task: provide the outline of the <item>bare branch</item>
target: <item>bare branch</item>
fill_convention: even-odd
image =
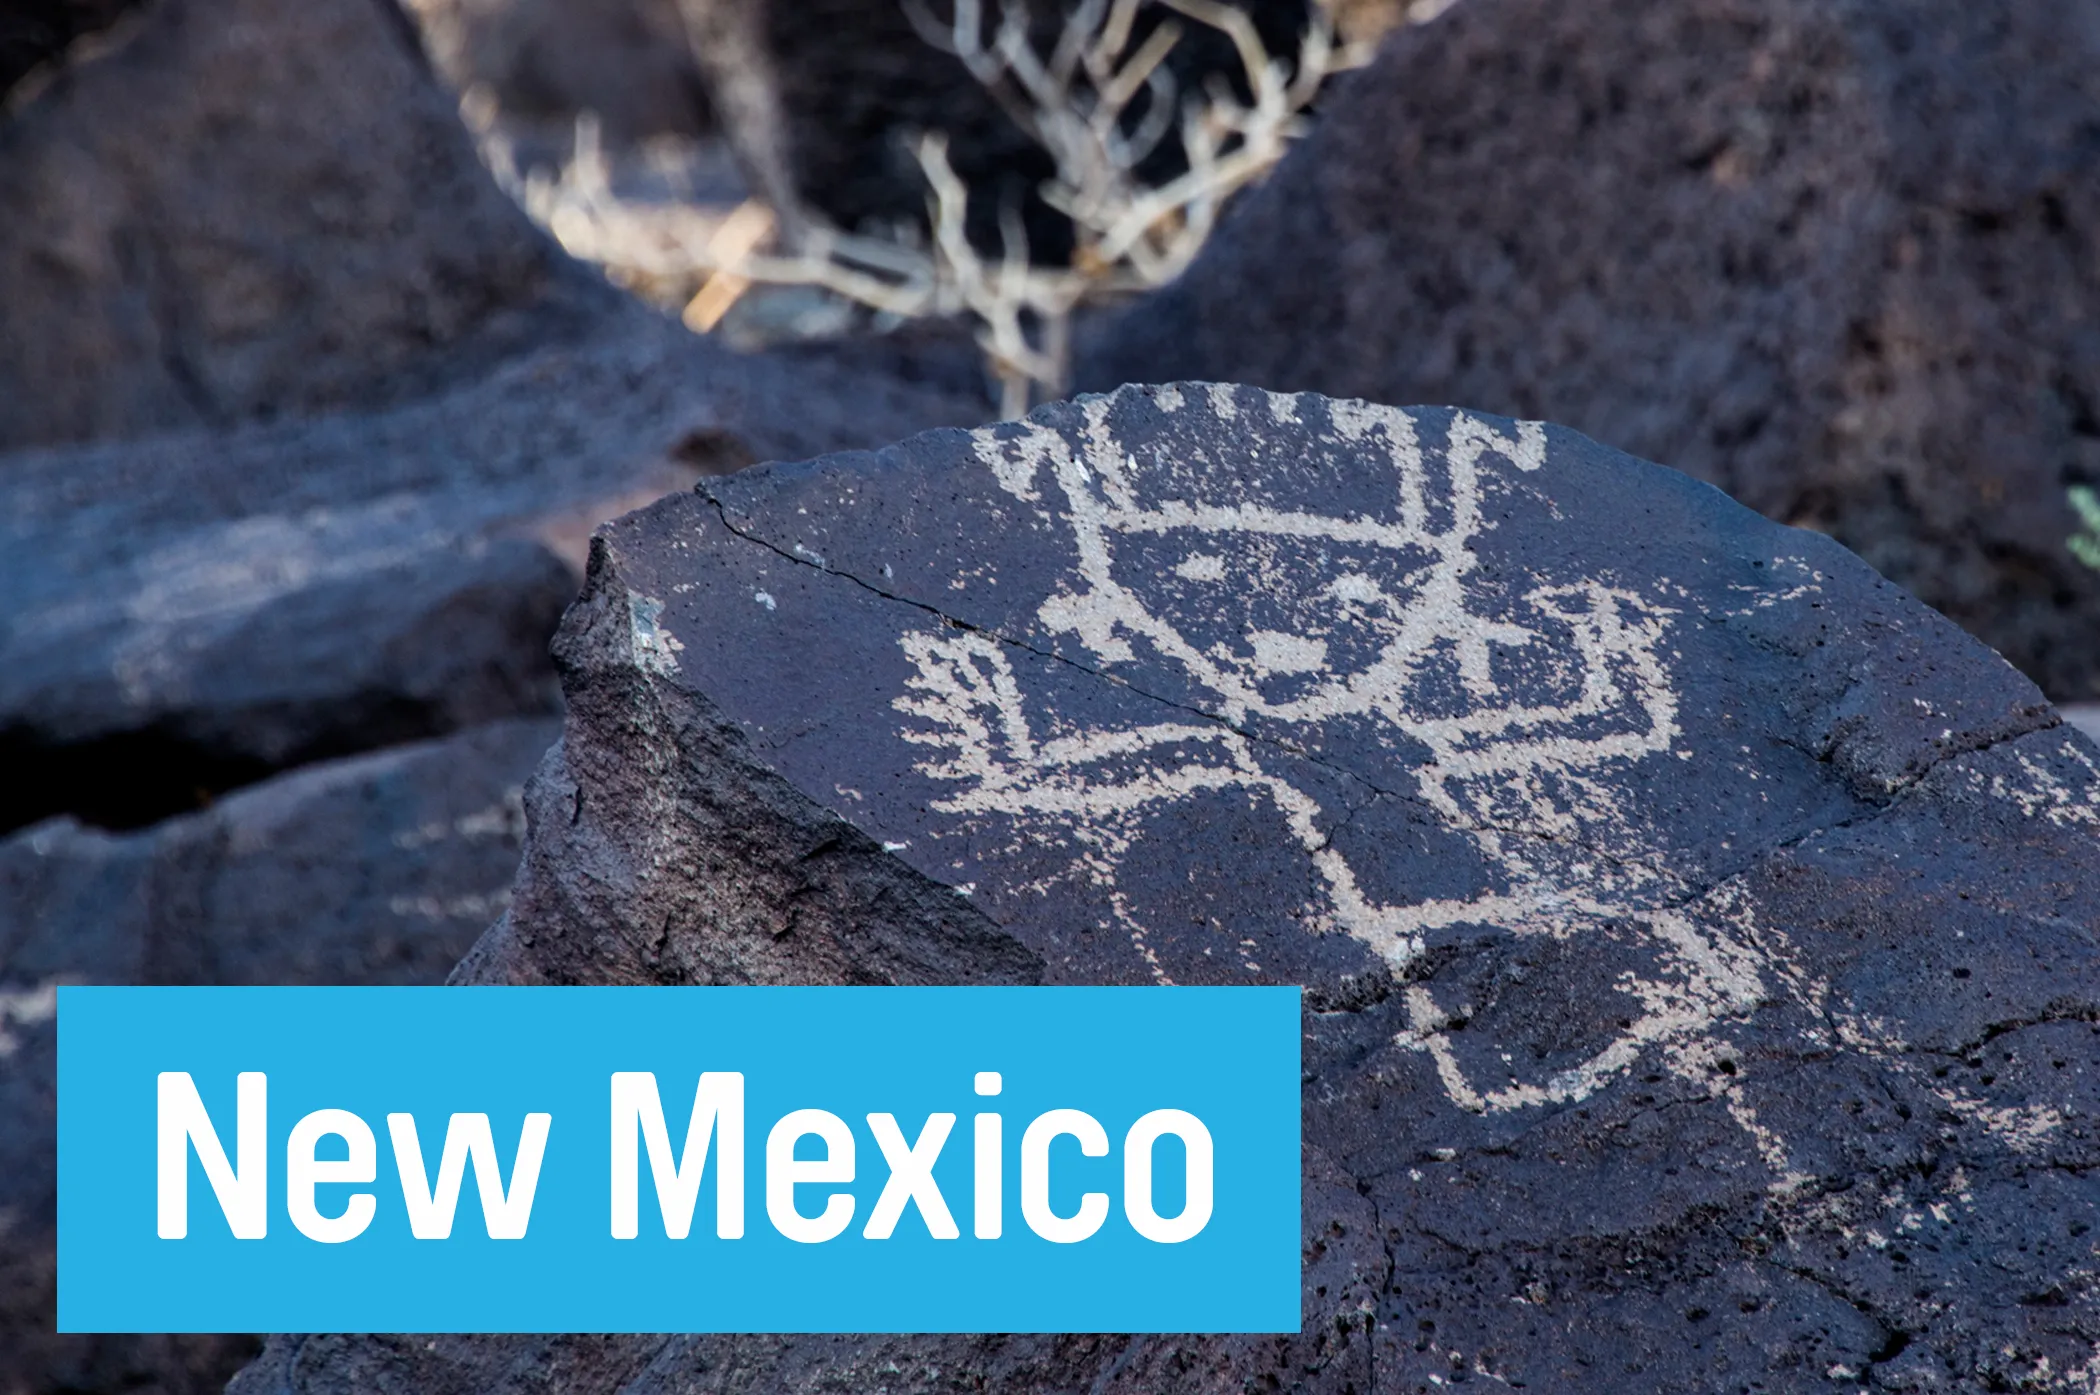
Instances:
[[[1338,36],[1336,14],[1349,0],[1316,0],[1293,64],[1268,53],[1248,14],[1224,0],[1082,0],[1068,11],[1047,56],[1037,49],[1027,0],[1002,0],[994,20],[981,0],[956,0],[945,23],[921,0],[900,0],[922,40],[954,57],[1051,159],[1053,174],[1037,195],[1073,224],[1074,256],[1062,268],[1033,263],[1017,206],[1000,209],[1001,254],[989,262],[966,236],[970,194],[952,167],[944,135],[926,133],[914,148],[929,194],[930,241],[842,232],[794,202],[770,95],[754,96],[749,71],[734,82],[713,71],[754,42],[748,0],[677,0],[697,50],[722,31],[708,71],[751,111],[738,151],[759,198],[721,219],[679,203],[632,203],[614,196],[594,120],[579,120],[571,159],[555,179],[537,172],[521,178],[484,95],[469,116],[498,179],[572,254],[601,264],[614,279],[682,307],[687,325],[710,331],[754,285],[813,286],[879,314],[903,319],[968,314],[1008,416],[1069,390],[1071,317],[1078,308],[1154,288],[1182,273],[1199,253],[1229,198],[1267,173],[1306,127],[1305,112],[1327,77],[1367,60],[1378,30],[1351,7],[1347,43]],[[1244,77],[1244,100],[1221,80],[1183,101],[1166,60],[1193,22],[1229,38]],[[1161,185],[1141,179],[1137,169],[1177,127],[1187,168]],[[1174,11],[1136,41],[1138,12],[1148,3]],[[1379,13],[1433,13],[1444,0],[1395,0]]]

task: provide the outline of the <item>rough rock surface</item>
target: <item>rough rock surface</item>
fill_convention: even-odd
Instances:
[[[406,407],[267,426],[0,456],[0,589],[13,612],[0,637],[0,832],[63,811],[112,827],[137,826],[287,766],[560,706],[545,643],[575,587],[590,527],[711,471],[899,437],[934,422],[972,421],[975,406],[844,369],[743,358],[634,310],[582,343],[521,357],[475,385]]]
[[[527,791],[528,847],[512,907],[454,976],[470,982],[1292,982],[1305,985],[1305,1326],[1297,1337],[281,1337],[234,1384],[240,1395],[358,1390],[1425,1391],[1475,1380],[1546,1392],[2088,1389],[2100,1344],[2093,1232],[2100,1223],[2100,757],[2017,672],[1824,537],[1771,524],[1704,485],[1558,429],[1461,413],[1186,385],[1053,405],[1022,422],[707,481],[600,531],[586,589],[556,641],[569,707],[564,739]]]
[[[206,811],[133,835],[111,836],[64,819],[45,822],[0,843],[0,1353],[0,1393],[156,1388],[167,1393],[216,1390],[256,1347],[252,1337],[55,1336],[55,987],[61,983],[228,984],[436,983],[507,901],[523,828],[520,787],[559,730],[557,721],[502,722],[437,741],[304,770],[249,789]]]
[[[99,53],[66,68],[0,123],[0,374],[0,448],[115,437],[406,398],[478,375],[507,353],[571,332],[610,302],[609,289],[559,255],[492,183],[393,0],[156,0]]]
[[[1082,388],[1201,376],[1390,401],[1437,401],[1560,421],[1635,454],[1689,471],[1773,518],[1826,531],[2004,654],[2061,700],[2100,695],[2100,577],[2071,558],[2065,485],[2100,480],[2100,264],[2091,255],[2100,202],[2100,4],[2026,0],[1983,6],[1956,0],[1694,0],[1662,6],[1567,5],[1550,0],[1465,0],[1433,22],[1393,36],[1376,66],[1349,79],[1315,132],[1266,186],[1248,197],[1181,283],[1144,302],[1082,356]]]

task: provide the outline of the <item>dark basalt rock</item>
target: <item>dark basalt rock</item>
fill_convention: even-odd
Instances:
[[[1025,421],[718,479],[605,527],[556,646],[569,706],[564,740],[528,790],[529,843],[511,909],[455,975],[462,982],[1295,983],[1305,985],[1305,1325],[1296,1337],[276,1337],[234,1391],[589,1390],[1425,1391],[1464,1379],[1555,1391],[2071,1388],[2091,1374],[2100,1316],[2092,1263],[2100,1158],[2100,749],[2064,727],[2028,680],[1824,537],[1771,524],[1698,483],[1555,427],[1188,384],[1049,406]]]
[[[96,52],[19,97],[0,129],[0,449],[127,436],[405,400],[477,377],[507,355],[575,335],[616,302],[608,286],[568,261],[495,186],[393,0],[154,0]]]
[[[110,827],[138,827],[279,770],[505,717],[558,712],[560,696],[545,645],[577,584],[590,527],[713,471],[891,438],[937,422],[972,421],[974,406],[864,372],[743,358],[636,310],[613,319],[589,341],[523,356],[472,386],[393,410],[0,457],[0,587],[13,615],[0,634],[0,833],[60,812]]]
[[[0,834],[61,812],[110,828],[140,827],[282,769],[560,707],[546,642],[575,588],[590,527],[710,471],[893,439],[931,425],[980,420],[982,405],[851,365],[747,358],[692,336],[620,296],[541,237],[483,169],[393,0],[326,0],[290,7],[245,0],[158,0],[91,57],[65,67],[0,128],[0,203],[22,214],[0,223],[0,448],[94,437],[140,438],[22,449],[0,456],[0,715]]]
[[[19,82],[42,65],[58,61],[80,40],[108,28],[144,0],[8,0],[0,6],[0,99],[4,99]]]
[[[1316,130],[1264,187],[1247,195],[1184,279],[1129,311],[1080,355],[1081,388],[1199,376],[1390,401],[1437,401],[1562,422],[1633,453],[1689,471],[1772,518],[1825,531],[2012,660],[2059,700],[2100,694],[2100,575],[2073,560],[2066,485],[2100,480],[2100,345],[2088,309],[2100,295],[2100,267],[2090,255],[2100,204],[2100,4],[2021,0],[1984,6],[1956,0],[1692,0],[1660,7],[1569,5],[1550,0],[1466,0],[1435,21],[1392,37],[1376,65],[1345,80]]]
[[[520,788],[559,728],[544,720],[498,723],[431,743],[302,770],[238,794],[209,810],[129,836],[111,836],[67,820],[48,821],[0,843],[0,1353],[0,1391],[216,1390],[257,1348],[253,1337],[55,1335],[55,989],[60,983],[271,984],[435,983],[506,903],[523,830]]]

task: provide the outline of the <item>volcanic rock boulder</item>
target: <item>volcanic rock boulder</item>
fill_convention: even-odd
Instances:
[[[713,470],[874,442],[982,415],[980,406],[844,365],[750,360],[694,338],[621,297],[546,241],[488,177],[393,0],[326,0],[290,7],[245,0],[162,0],[125,21],[19,104],[0,127],[0,273],[0,451],[0,497],[0,764],[0,834],[61,812],[110,828],[135,828],[295,765],[560,707],[545,644],[576,583],[590,526]]]
[[[0,99],[4,99],[21,80],[44,64],[61,58],[72,46],[83,38],[108,27],[142,0],[12,0],[0,9]]]
[[[1305,989],[1304,1326],[1296,1337],[276,1337],[235,1391],[600,1390],[1413,1391],[1490,1378],[1536,1392],[2068,1388],[2091,1378],[2100,1319],[2093,1264],[2100,1163],[2100,749],[2065,728],[2028,680],[1824,537],[1771,524],[1704,485],[1553,427],[1460,413],[1186,384],[1048,406],[1024,421],[714,480],[606,527],[556,646],[569,705],[564,739],[527,792],[528,844],[512,906],[454,977],[471,983],[797,982],[1301,983]]]
[[[1235,212],[1184,280],[1129,312],[1081,355],[1082,388],[1200,376],[1392,401],[1440,401],[1564,422],[1611,444],[1693,473],[1773,518],[1825,531],[2007,656],[2059,700],[2100,694],[2100,577],[2070,557],[2066,485],[2100,479],[2100,266],[2089,253],[2100,215],[2100,5],[2029,0],[1980,7],[1957,0],[1699,0],[1659,7],[1470,0],[1391,39],[1375,66],[1346,80],[1317,131]]]
[[[612,318],[588,341],[521,356],[473,385],[389,410],[0,456],[0,836],[0,951],[0,1391],[214,1391],[254,1350],[254,1338],[54,1337],[51,989],[56,981],[176,983],[437,982],[500,912],[517,865],[516,789],[558,730],[560,696],[546,642],[577,585],[591,527],[715,470],[896,435],[932,419],[969,420],[968,409],[864,375],[739,357],[643,314]]]
[[[45,822],[0,843],[0,1353],[0,1393],[118,1390],[213,1391],[254,1352],[255,1338],[55,1335],[55,988],[62,983],[227,984],[435,983],[506,903],[524,827],[519,789],[558,732],[558,722],[500,722],[435,742],[305,769],[241,792],[208,810],[134,835],[112,836],[65,819]]]
[[[393,0],[155,0],[98,54],[66,69],[0,120],[0,381],[0,448],[122,436],[402,399],[476,376],[508,353],[569,334],[612,302],[605,286],[563,258],[493,184]]]
[[[972,420],[972,405],[836,367],[743,358],[637,310],[612,318],[586,342],[521,356],[473,385],[392,410],[0,457],[0,589],[11,611],[0,648],[0,833],[60,812],[113,828],[138,827],[276,771],[507,717],[558,712],[560,695],[545,645],[577,585],[591,526],[714,471],[896,437],[934,422]]]

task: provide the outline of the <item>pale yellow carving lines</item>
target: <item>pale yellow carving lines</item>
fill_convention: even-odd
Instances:
[[[1073,635],[1103,670],[1134,661],[1141,645],[1187,677],[1215,721],[1169,721],[1108,730],[1063,730],[1052,713],[1032,723],[1029,700],[1000,642],[978,635],[908,632],[900,640],[916,671],[894,707],[908,718],[904,738],[937,751],[917,768],[957,789],[932,807],[950,814],[1018,820],[1071,844],[1157,978],[1166,975],[1116,877],[1145,809],[1233,787],[1266,799],[1310,861],[1327,904],[1314,928],[1351,934],[1403,971],[1422,954],[1425,933],[1459,926],[1565,939],[1613,922],[1636,928],[1653,951],[1654,973],[1625,975],[1618,988],[1640,1008],[1629,1028],[1581,1063],[1541,1079],[1489,1084],[1467,1077],[1446,1029],[1452,1018],[1423,984],[1408,985],[1402,1046],[1428,1053],[1451,1102],[1470,1111],[1511,1111],[1587,1098],[1645,1052],[1660,1049],[1673,1070],[1708,1077],[1717,1025],[1765,1001],[1770,960],[1743,906],[1673,909],[1686,890],[1624,846],[1616,863],[1569,845],[1579,839],[1623,843],[1630,818],[1606,773],[1669,751],[1678,735],[1678,694],[1663,660],[1672,611],[1597,577],[1535,585],[1522,597],[1529,623],[1482,614],[1469,591],[1496,456],[1521,476],[1545,467],[1546,434],[1535,422],[1504,432],[1462,412],[1453,419],[1434,475],[1409,413],[1360,403],[1326,404],[1338,446],[1379,451],[1393,473],[1390,513],[1342,518],[1243,498],[1182,497],[1166,472],[1127,453],[1109,431],[1109,399],[1082,402],[1081,449],[1039,423],[977,433],[975,451],[1005,493],[1033,504],[1061,495],[1077,585],[1045,598],[1036,614],[1052,633]],[[1273,750],[1244,732],[1256,722],[1317,735],[1327,723],[1370,716],[1429,753],[1410,768],[1418,795],[1498,870],[1503,882],[1468,896],[1385,905],[1366,893],[1348,859],[1329,843],[1330,811],[1263,761]],[[1117,571],[1118,539],[1184,537],[1202,544],[1170,571],[1179,581],[1255,587],[1281,597],[1305,577],[1281,571],[1328,544],[1391,559],[1374,574],[1340,564],[1294,636],[1264,629],[1200,649],[1172,609],[1146,599],[1158,576]],[[1553,696],[1504,693],[1496,668],[1499,655],[1525,655]],[[1346,672],[1331,667],[1335,627],[1375,639],[1375,656]],[[1785,1150],[1730,1086],[1732,1110],[1777,1172]],[[1465,705],[1440,710],[1423,685],[1438,664],[1454,666]],[[1236,389],[1209,387],[1211,414],[1228,422],[1242,415]],[[1303,423],[1302,400],[1264,394],[1271,420]],[[1263,690],[1280,673],[1307,680],[1283,697]],[[1255,570],[1230,580],[1225,557]]]
[[[2026,777],[2025,783],[2011,780],[2002,775],[1984,776],[1979,772],[1971,772],[1971,783],[1995,797],[2014,803],[2027,818],[2042,817],[2061,829],[2076,826],[2100,828],[2100,770],[2076,743],[2066,740],[2057,752],[2083,768],[2087,777],[2074,786],[2021,752],[2014,757]]]

